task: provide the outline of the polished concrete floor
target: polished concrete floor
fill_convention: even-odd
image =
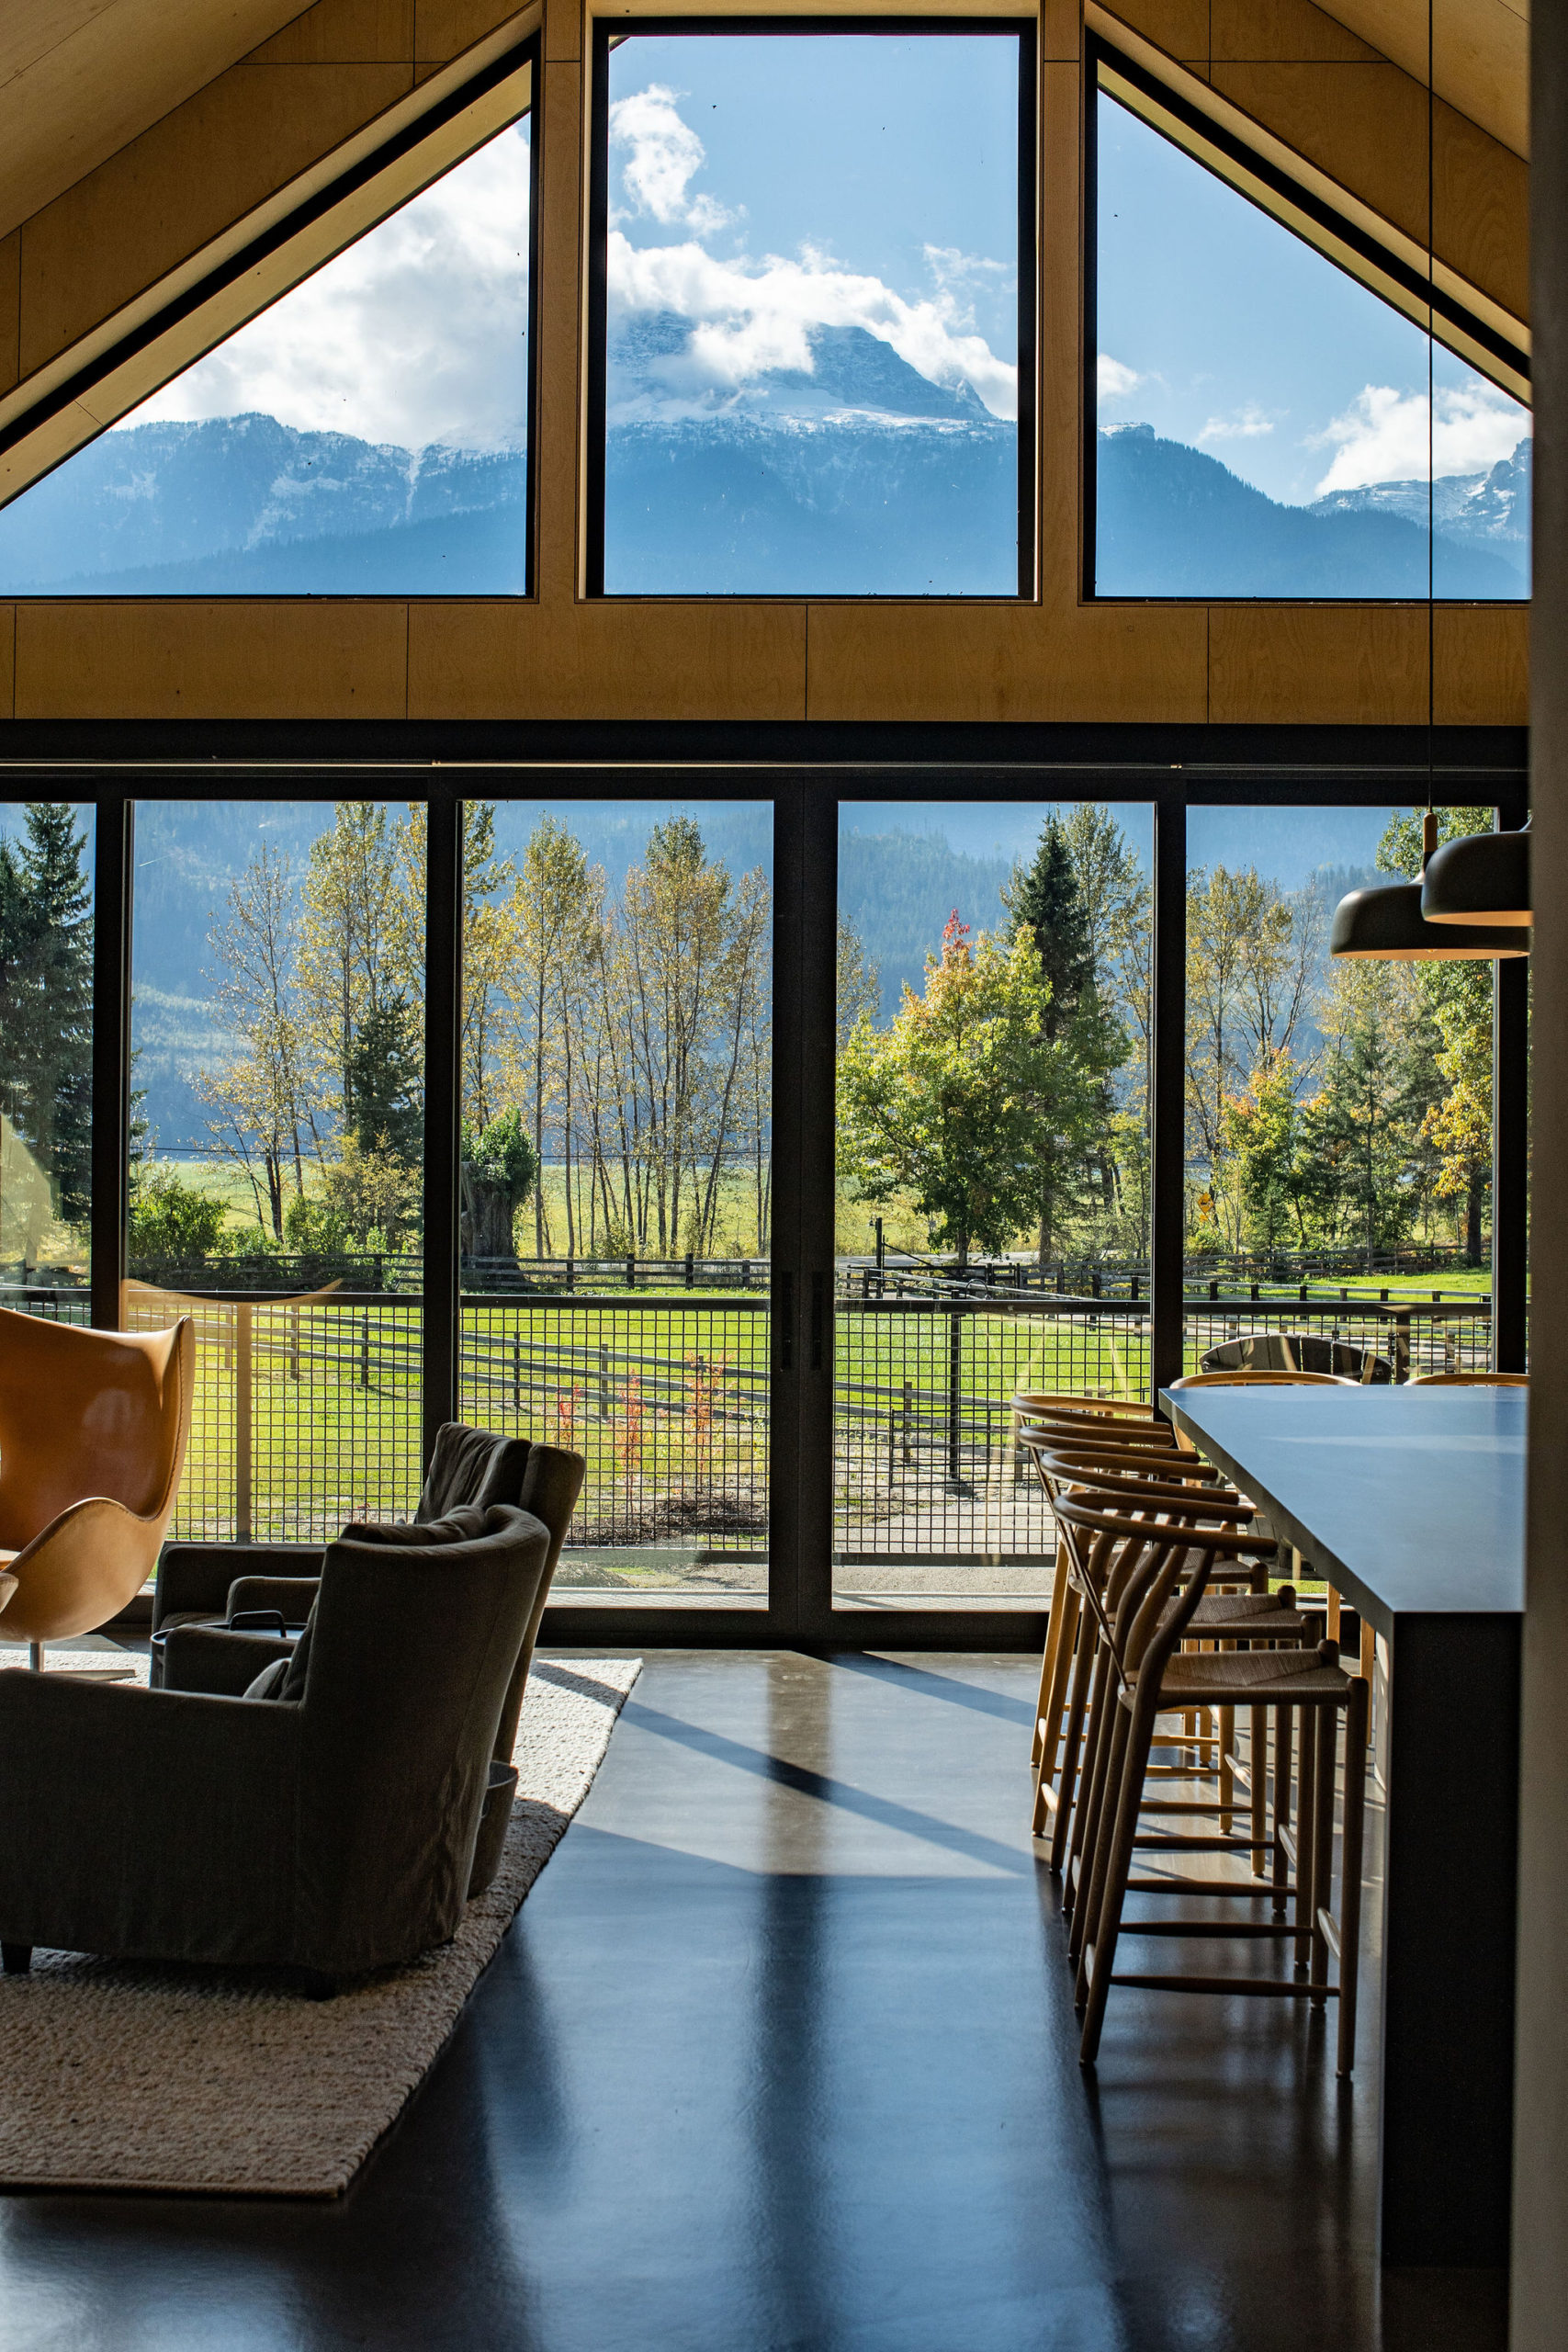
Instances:
[[[333,2205],[44,2196],[0,2198],[0,2352],[1495,2352],[1500,2339],[1488,2285],[1452,2275],[1379,2286],[1374,2267],[1375,1998],[1355,2088],[1336,2085],[1321,2029],[1290,2006],[1126,1993],[1115,1998],[1097,2076],[1083,2076],[1053,1887],[1024,1836],[1032,1666],[1021,1658],[667,1655],[650,1657],[586,1805],[523,1910],[441,2060],[344,2200]]]

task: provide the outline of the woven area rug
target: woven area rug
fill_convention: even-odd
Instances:
[[[469,1905],[451,1946],[357,1984],[327,2003],[312,2003],[271,1974],[118,1962],[39,1951],[29,1976],[0,1979],[0,2188],[113,2189],[329,2198],[340,2194],[435,2059],[487,1962],[589,1790],[640,1660],[541,1660],[530,1675],[515,1754],[521,1786],[496,1882]],[[69,1651],[51,1653],[50,1668],[87,1663]]]

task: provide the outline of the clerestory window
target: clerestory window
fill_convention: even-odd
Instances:
[[[804,19],[758,26],[649,23],[628,34],[602,30],[596,65],[593,367],[591,390],[590,588],[613,595],[1011,596],[1033,590],[1030,267],[1032,252],[1032,31],[1016,22],[944,21],[887,32]]]
[[[1137,77],[1101,60],[1101,84],[1090,97],[1096,243],[1088,343],[1095,366],[1088,559],[1092,593],[1110,597],[1511,600],[1529,594],[1531,413],[1517,396],[1525,357],[1440,302],[1429,336],[1419,278],[1387,277],[1397,305],[1290,229],[1140,113]]]

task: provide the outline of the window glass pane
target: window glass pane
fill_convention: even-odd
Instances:
[[[1150,809],[1146,807],[880,804],[840,807],[838,967],[838,1148],[834,1577],[840,1602],[1010,1600],[1033,1607],[1050,1589],[1055,1534],[1035,1473],[1015,1452],[1010,1400],[1018,1390],[1143,1396],[1148,1388]]]
[[[7,594],[200,594],[521,593],[525,585],[529,128],[526,120],[501,133],[0,513],[0,590]]]
[[[1427,597],[1429,489],[1433,503],[1432,586],[1439,598],[1508,599],[1529,594],[1530,413],[1439,345],[1433,353],[1433,480],[1428,475],[1427,339],[1425,333],[1104,93],[1099,95],[1097,593],[1118,596]]]
[[[1414,875],[1420,866],[1420,815],[1392,809],[1195,808],[1190,812],[1187,953],[1186,1369],[1235,1367],[1238,1341],[1280,1332],[1350,1349],[1335,1360],[1296,1345],[1301,1368],[1361,1372],[1370,1354],[1376,1377],[1488,1364],[1494,968],[1489,962],[1424,964],[1330,958],[1327,937],[1335,904],[1346,891]],[[1442,839],[1492,828],[1494,810],[1482,807],[1439,811]]]
[[[60,802],[0,803],[0,1305],[85,1321],[90,1267],[94,808]]]
[[[420,1494],[424,810],[370,804],[152,803],[137,809],[131,1067],[135,1097],[130,1244],[130,1328],[160,1327],[181,1300],[194,1297],[198,1342],[195,1421],[174,1532],[283,1543],[334,1534],[347,1517],[411,1517]]]
[[[579,1599],[764,1598],[767,1587],[771,1084],[772,819],[765,803],[471,803],[467,810],[462,1168],[462,1411],[468,1420],[581,1451],[588,1471],[555,1586]]]
[[[608,594],[1015,594],[1018,587],[1017,298],[1019,47],[1016,36],[731,34],[626,37],[609,53],[605,584]]]

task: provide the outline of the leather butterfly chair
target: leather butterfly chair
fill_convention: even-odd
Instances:
[[[100,1331],[0,1309],[0,1567],[17,1580],[0,1624],[0,1640],[29,1644],[32,1666],[40,1667],[44,1644],[96,1630],[125,1608],[154,1571],[176,1496],[190,1430],[195,1365],[195,1325],[187,1316],[162,1333],[130,1334]]]

